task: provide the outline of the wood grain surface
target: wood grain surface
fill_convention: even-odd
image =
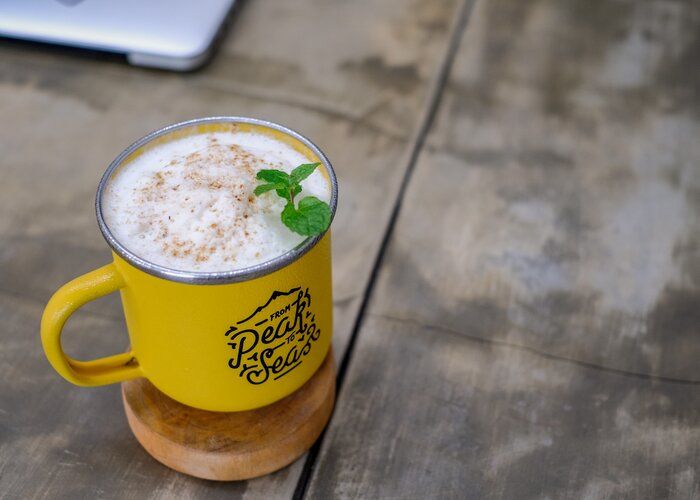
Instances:
[[[700,254],[700,81],[697,70],[700,12],[698,2],[546,1],[493,0],[477,2],[446,86],[436,120],[410,182],[349,367],[308,491],[308,498],[586,498],[698,498],[700,446]]]
[[[9,498],[292,498],[455,498],[688,499],[700,497],[699,327],[700,323],[700,72],[700,4],[691,0],[563,0],[385,1],[258,0],[246,2],[216,58],[202,71],[184,75],[132,68],[119,62],[0,43],[0,218],[0,495]],[[108,162],[132,140],[164,124],[200,115],[248,114],[281,122],[311,137],[330,157],[340,177],[340,205],[334,228],[335,351],[340,361],[352,349],[342,368],[337,408],[318,450],[277,473],[256,480],[222,484],[188,478],[164,468],[144,453],[129,432],[116,388],[83,389],[64,383],[47,365],[39,344],[38,325],[43,304],[60,284],[110,258],[94,221],[92,202],[96,184]],[[65,337],[68,351],[79,359],[117,352],[127,343],[117,298],[111,297],[86,306],[70,323]],[[458,13],[472,12],[467,24]]]
[[[0,267],[0,492],[10,498],[291,498],[303,468],[303,459],[271,476],[247,482],[212,484],[173,473],[148,456],[132,437],[123,414],[118,386],[90,389],[74,387],[64,381],[48,366],[39,341],[39,319],[45,302],[61,284],[108,261],[110,254],[96,226],[93,203],[96,186],[108,163],[131,142],[154,129],[176,121],[207,115],[248,115],[280,122],[310,137],[331,158],[340,182],[340,204],[333,228],[335,352],[342,359],[373,266],[430,93],[433,76],[446,49],[456,0],[429,2],[402,0],[349,2],[318,0],[256,0],[245,2],[212,63],[196,73],[182,74],[135,68],[109,58],[99,59],[5,42],[0,43]],[[82,360],[121,351],[128,342],[117,296],[90,303],[69,321],[63,343],[70,354]]]

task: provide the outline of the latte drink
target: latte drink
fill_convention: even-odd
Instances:
[[[273,191],[257,196],[252,193],[259,182],[255,176],[261,169],[275,169],[287,171],[310,161],[291,146],[269,135],[234,129],[227,131],[206,132],[174,139],[153,146],[122,166],[105,189],[102,204],[105,222],[114,236],[125,248],[147,261],[170,269],[195,272],[213,272],[243,269],[274,259],[299,245],[306,238],[291,231],[279,219],[286,202]],[[326,202],[331,198],[331,188],[327,177],[318,169],[302,182],[303,190],[299,197],[314,196]]]

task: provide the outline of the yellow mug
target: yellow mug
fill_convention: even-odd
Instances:
[[[233,130],[252,131],[271,136],[288,144],[308,158],[309,162],[321,162],[323,172],[331,188],[330,208],[333,217],[337,203],[337,184],[335,174],[327,158],[310,140],[284,126],[261,120],[237,117],[211,117],[179,123],[151,133],[130,146],[110,164],[99,185],[96,198],[97,220],[103,235],[113,251],[113,262],[77,278],[60,288],[47,303],[41,322],[41,338],[47,358],[60,375],[76,385],[96,386],[145,377],[164,393],[183,404],[211,411],[243,411],[267,405],[293,392],[305,383],[321,365],[332,342],[332,304],[330,232],[307,239],[294,249],[270,261],[248,268],[227,272],[187,272],[170,269],[148,262],[133,253],[114,238],[103,217],[103,193],[111,178],[140,154],[157,144],[198,133]],[[115,291],[120,291],[131,347],[129,352],[88,361],[80,361],[67,356],[61,346],[61,333],[65,322],[74,311],[87,302]]]

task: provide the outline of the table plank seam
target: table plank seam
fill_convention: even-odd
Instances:
[[[378,132],[390,139],[403,143],[409,139],[406,135],[366,120],[374,112],[376,107],[381,107],[384,101],[378,101],[355,115],[349,110],[309,101],[291,96],[287,96],[272,92],[260,91],[238,84],[232,88],[219,81],[208,81],[196,82],[195,85],[201,88],[217,92],[221,92],[234,95],[238,97],[248,98],[267,103],[273,103],[293,107],[298,109],[315,113],[325,117],[332,118],[347,122],[355,126],[362,126],[373,132]]]
[[[423,148],[435,118],[464,32],[476,0],[462,0],[456,10],[456,14],[448,35],[446,49],[427,93],[427,98],[414,132],[397,195],[384,231],[382,241],[374,258],[369,278],[366,285],[351,334],[338,366],[336,389],[336,400],[341,397],[343,384],[358,335],[362,327],[368,305],[401,209],[402,201],[409,184],[419,156]],[[314,466],[326,433],[325,429],[309,452],[292,498],[296,500],[304,499]]]
[[[244,84],[237,83],[227,85],[225,81],[213,78],[207,79],[197,79],[197,75],[193,75],[190,83],[193,87],[214,92],[218,92],[233,96],[254,100],[266,103],[273,103],[292,107],[300,110],[309,111],[325,117],[341,120],[356,126],[364,126],[370,131],[380,133],[392,140],[403,142],[409,139],[399,131],[392,130],[388,128],[366,120],[367,116],[371,115],[375,108],[384,104],[381,100],[373,103],[355,114],[350,110],[337,107],[323,103],[317,103],[293,96],[267,91],[262,91]],[[103,65],[100,69],[100,76],[118,78],[123,77],[122,70]],[[152,82],[158,82],[162,78],[161,74],[148,70],[141,69],[139,77]],[[70,60],[61,60],[63,67],[79,68],[81,66]],[[47,67],[52,62],[46,62]],[[53,63],[58,67],[58,63]]]
[[[373,313],[367,313],[368,317],[375,318],[386,321],[414,325],[424,329],[459,337],[470,342],[507,348],[529,353],[542,358],[587,368],[596,371],[608,373],[635,379],[681,385],[700,385],[700,380],[684,379],[631,371],[598,364],[586,361],[559,355],[538,349],[530,346],[497,339],[487,338],[471,335],[459,330],[440,325],[422,322],[414,318],[400,317],[387,314]]]

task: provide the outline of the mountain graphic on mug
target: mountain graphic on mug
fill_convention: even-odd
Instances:
[[[256,385],[262,384],[270,379],[276,380],[288,374],[300,365],[313,348],[321,333],[316,323],[316,318],[312,308],[312,298],[308,288],[296,287],[286,292],[274,291],[266,302],[258,307],[248,316],[239,320],[226,331],[227,343],[233,353],[228,362],[229,367],[250,383]]]

